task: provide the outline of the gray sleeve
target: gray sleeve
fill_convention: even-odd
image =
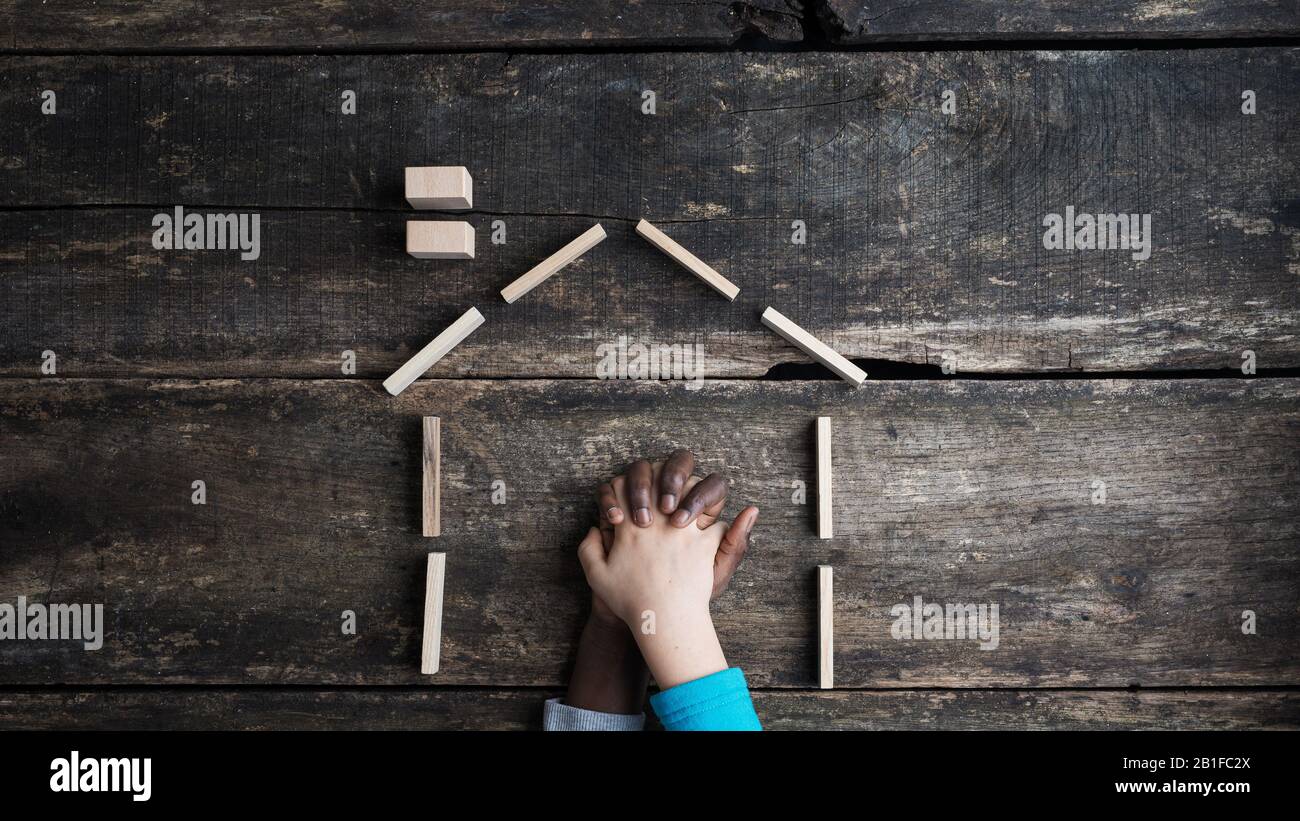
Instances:
[[[640,731],[644,729],[645,714],[628,715],[598,712],[574,707],[561,703],[559,698],[546,700],[544,707],[543,726],[544,731]]]

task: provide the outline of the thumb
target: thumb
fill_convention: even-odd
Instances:
[[[602,540],[601,532],[598,528],[592,527],[578,546],[578,557],[590,586],[594,589],[597,585],[597,579],[603,577],[606,566],[606,554]]]
[[[748,548],[750,533],[758,517],[758,509],[750,505],[740,513],[727,530],[715,555],[714,570],[714,583],[711,598],[716,598],[725,590]]]

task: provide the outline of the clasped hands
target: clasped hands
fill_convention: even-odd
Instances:
[[[745,552],[759,510],[747,506],[729,526],[720,520],[727,493],[726,480],[717,472],[703,479],[693,475],[694,457],[690,451],[678,450],[665,462],[653,464],[643,460],[630,465],[625,473],[598,488],[599,527],[592,528],[578,547],[579,558],[593,593],[592,620],[587,631],[627,631],[659,686],[665,689],[726,669],[726,661],[712,624],[708,603],[725,590]]]

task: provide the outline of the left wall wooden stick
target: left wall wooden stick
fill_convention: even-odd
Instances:
[[[423,477],[422,500],[422,529],[424,537],[440,537],[440,419],[436,417],[423,417],[423,442],[422,455]]]

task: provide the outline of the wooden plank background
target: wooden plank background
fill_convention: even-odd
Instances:
[[[751,554],[715,613],[729,660],[746,668],[765,727],[779,729],[1300,728],[1300,401],[1299,69],[1297,0],[1103,3],[804,0],[593,2],[252,3],[0,1],[0,445],[0,601],[104,602],[109,639],[94,653],[68,642],[0,641],[0,728],[537,728],[543,702],[565,685],[588,596],[573,550],[592,516],[592,487],[630,459],[686,445],[730,477],[733,502],[762,508]],[[475,175],[476,261],[428,263],[403,254],[403,166],[463,163]],[[1065,209],[1152,213],[1152,256],[1044,251],[1041,218]],[[180,205],[191,211],[260,213],[262,257],[153,249],[151,217]],[[918,595],[935,602],[1000,605],[1000,644],[894,640],[889,609]],[[954,354],[958,378],[872,382],[855,392],[821,374],[757,321],[770,304],[871,370],[936,377],[941,352]],[[701,346],[706,384],[596,381],[602,350],[618,342]],[[442,670],[434,680],[417,674],[424,560],[431,548],[449,553]],[[378,382],[472,304],[487,324],[397,400]],[[794,502],[796,482],[814,487],[813,419],[836,418],[836,540],[817,540],[813,505]],[[498,289],[598,220],[610,239],[513,307]],[[443,537],[420,535],[420,416],[443,418]],[[836,691],[815,690],[815,566],[836,567]],[[645,216],[742,288],[729,305],[632,233]],[[1183,378],[1236,375],[1248,348],[1265,378]],[[39,378],[44,350],[58,353],[58,376]],[[340,635],[342,611],[357,613],[358,635]],[[507,481],[507,505],[491,504],[492,480]],[[206,481],[208,504],[190,504],[193,480]],[[342,91],[357,92],[357,114],[340,114]],[[40,114],[42,91],[57,93],[57,114]],[[343,351],[357,353],[355,379],[341,373]],[[1258,114],[1241,113],[1244,90],[1256,92]],[[1241,633],[1245,610],[1256,613],[1258,634]],[[656,114],[641,113],[643,91],[656,92]],[[797,219],[807,226],[807,244],[789,241]]]
[[[563,690],[495,688],[386,687],[330,690],[237,688],[206,689],[118,688],[95,690],[0,691],[0,729],[193,730],[299,730],[303,729],[398,730],[541,730],[543,700],[562,696]],[[1300,695],[1292,690],[997,690],[925,691],[753,691],[754,704],[766,729],[803,731],[813,726],[828,730],[985,730],[994,719],[998,728],[1011,730],[1300,729]],[[656,726],[652,712],[647,726]]]
[[[202,0],[169,0],[145,5],[127,0],[98,0],[93,3],[48,4],[35,0],[4,0],[0,5],[0,16],[11,29],[2,41],[13,50],[170,51],[199,49],[284,51],[291,50],[443,49],[448,50],[579,47],[730,46],[747,34],[775,43],[802,40],[804,12],[800,0],[747,0],[741,3],[721,3],[704,0],[653,0],[629,3],[622,0],[536,0],[526,3],[503,0],[370,0],[364,3],[334,3],[323,0],[235,0],[215,6]]]
[[[562,686],[587,604],[575,546],[594,519],[594,484],[635,457],[687,445],[731,477],[733,510],[752,502],[763,511],[747,564],[714,610],[724,646],[757,687],[815,687],[815,566],[830,563],[836,570],[836,685],[844,687],[1010,687],[1288,685],[1297,681],[1300,571],[1297,387],[1289,380],[892,382],[853,392],[836,383],[708,382],[698,390],[657,382],[423,380],[393,400],[370,381],[13,380],[0,403],[0,431],[10,444],[3,467],[1,589],[36,600],[105,601],[113,640],[94,653],[68,642],[0,642],[0,685],[121,683],[417,684],[424,555],[434,548],[448,553],[440,685]],[[980,650],[973,641],[895,641],[889,609],[918,595],[937,601],[999,604],[1002,629],[998,650]],[[813,421],[821,414],[835,419],[835,540],[816,539],[815,505],[794,503],[795,482],[814,488]],[[420,537],[420,418],[442,418],[443,537]],[[339,635],[343,610],[357,613],[358,636]],[[1242,635],[1242,611],[1257,612],[1259,635]],[[190,504],[194,479],[206,482],[207,505]],[[490,502],[495,479],[506,481],[507,505]],[[1094,504],[1095,480],[1106,483],[1106,504]]]
[[[818,0],[814,6],[826,35],[836,44],[1036,38],[1093,40],[1132,37],[1169,39],[1278,36],[1300,35],[1300,4],[1293,0],[1255,0],[1245,3],[1228,0],[1104,0],[1082,3],[1071,0],[921,0],[905,3],[870,0]]]
[[[42,350],[55,350],[66,376],[339,376],[341,351],[357,351],[359,376],[384,377],[472,303],[488,322],[432,373],[445,376],[594,376],[598,345],[622,335],[643,343],[704,345],[710,376],[754,376],[804,356],[760,326],[758,315],[770,303],[852,358],[932,365],[949,349],[962,372],[1235,370],[1249,348],[1263,369],[1300,366],[1300,225],[1292,186],[1300,163],[1300,67],[1294,48],[1199,51],[801,54],[497,55],[250,58],[6,58],[1,127],[0,308],[13,319],[0,327],[0,373],[34,375]],[[456,161],[474,172],[479,257],[470,263],[414,260],[403,252],[402,166]],[[1067,207],[1152,213],[1155,238],[1149,261],[1124,252],[1044,251],[1042,215]],[[261,211],[263,256],[154,250],[152,216],[178,204],[197,211]],[[598,220],[612,238],[513,307],[500,301],[498,289]],[[736,303],[722,302],[633,233],[641,216],[652,220],[742,288]],[[62,95],[59,115],[42,116],[32,96],[46,86]],[[957,115],[939,114],[939,94],[948,87],[960,94]],[[339,93],[358,89],[358,115],[339,115]],[[1255,90],[1263,115],[1241,114],[1241,89]],[[640,113],[641,89],[658,89],[658,115]],[[808,226],[807,245],[790,243],[796,218]],[[496,219],[507,226],[506,245],[489,241]]]
[[[703,0],[535,0],[525,3],[502,0],[371,0],[357,5],[310,0],[233,0],[216,5],[200,0],[165,0],[144,4],[130,0],[98,0],[93,3],[52,3],[39,0],[0,1],[0,48],[17,51],[71,50],[160,51],[201,50],[481,50],[542,48],[719,47],[749,44],[834,44],[960,40],[1174,38],[1287,36],[1300,33],[1300,9],[1295,0],[1158,0],[1110,0],[1086,4],[1062,0],[933,0],[905,3],[864,0],[746,0],[728,3]]]

